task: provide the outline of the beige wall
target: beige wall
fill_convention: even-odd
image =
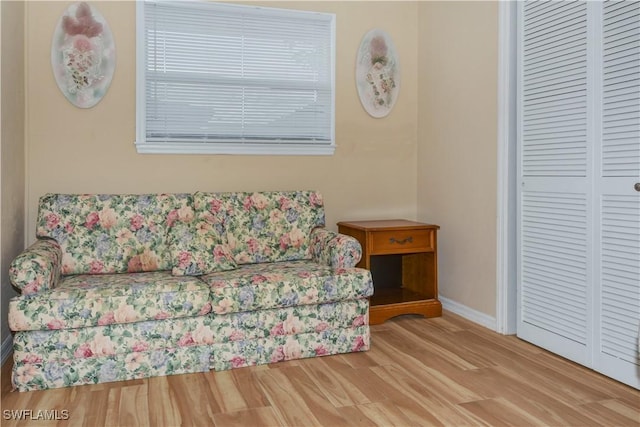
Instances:
[[[28,241],[34,240],[37,199],[46,192],[112,192],[116,193],[293,189],[308,188],[320,190],[325,195],[328,226],[334,228],[337,221],[357,218],[396,217],[415,218],[417,213],[417,91],[417,2],[268,2],[274,6],[333,12],[337,14],[336,125],[337,148],[334,156],[282,156],[138,155],[134,146],[135,130],[135,2],[92,2],[108,21],[114,36],[117,50],[117,66],[111,86],[103,100],[92,109],[79,109],[71,105],[58,90],[51,71],[50,60],[51,39],[56,23],[66,4],[58,2],[28,2],[26,39],[27,79],[27,165]],[[354,80],[355,55],[362,36],[373,27],[383,28],[392,35],[401,59],[403,89],[391,114],[386,119],[374,119],[368,116],[359,103]]]
[[[0,212],[0,240],[1,302],[1,343],[9,334],[6,315],[9,299],[16,295],[8,280],[8,268],[11,261],[24,247],[24,227],[25,205],[24,200],[25,178],[24,129],[24,71],[24,3],[15,1],[7,2],[3,0],[0,4],[0,44],[1,48],[0,69],[0,160],[1,166],[0,181],[1,185]]]
[[[386,217],[400,217],[440,223],[440,294],[489,316],[495,316],[496,166],[497,2],[304,2],[269,2],[274,6],[333,12],[337,14],[337,96],[336,133],[338,147],[334,156],[311,157],[138,155],[135,150],[135,10],[134,2],[93,2],[109,22],[117,45],[117,67],[111,87],[103,101],[90,110],[75,109],[57,89],[50,67],[50,47],[54,26],[67,3],[55,2],[29,2],[26,6],[26,121],[26,165],[27,242],[33,241],[37,198],[47,192],[139,192],[213,190],[217,191],[313,188],[324,192],[327,206],[327,224],[332,228],[338,220]],[[363,33],[376,26],[391,33],[401,60],[402,88],[395,108],[386,119],[373,119],[360,107],[354,82],[355,53]]]
[[[498,2],[422,2],[419,7],[419,62],[418,219],[441,225],[439,237],[439,273],[440,295],[492,317],[496,314],[496,293],[497,99]]]

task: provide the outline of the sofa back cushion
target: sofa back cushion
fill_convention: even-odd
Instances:
[[[189,212],[193,213],[190,204],[190,194],[109,195],[105,194],[48,194],[40,198],[36,233],[38,237],[49,237],[55,239],[60,245],[62,252],[62,274],[93,274],[167,270],[171,268],[167,239],[167,231],[175,221]]]
[[[237,265],[231,252],[226,244],[226,237],[223,226],[206,208],[200,208],[197,203],[202,203],[202,198],[195,198],[195,210],[190,212],[187,210],[183,216],[174,222],[169,231],[168,238],[170,255],[172,262],[172,274],[177,276],[192,275],[202,275],[220,271],[226,271],[235,269]]]
[[[243,264],[311,259],[309,248],[311,231],[316,227],[324,226],[325,218],[323,200],[320,193],[312,191],[272,192],[196,193],[194,197],[194,204],[207,211],[207,215],[211,215],[210,222],[223,224],[228,245],[237,263]]]

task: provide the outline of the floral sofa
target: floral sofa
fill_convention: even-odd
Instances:
[[[13,332],[13,386],[21,391],[97,383],[165,375],[226,369],[369,349],[368,298],[373,292],[370,272],[354,267],[361,257],[361,248],[356,239],[325,229],[323,199],[317,191],[290,192],[162,194],[136,195],[44,195],[39,202],[36,242],[17,257],[10,266],[10,281],[22,294],[9,301],[9,324]]]

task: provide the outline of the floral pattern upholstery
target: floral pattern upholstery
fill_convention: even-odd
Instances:
[[[55,240],[49,239],[40,239],[24,251],[17,257],[13,260],[9,268],[9,278],[11,283],[20,290],[22,295],[31,295],[54,288],[60,280],[60,269],[62,254],[59,244]]]
[[[199,372],[209,369],[219,370],[283,360],[293,359],[297,355],[308,357],[365,350],[369,347],[368,326],[368,300],[360,300],[232,314],[219,316],[213,315],[139,322],[128,324],[113,324],[83,328],[17,332],[14,337],[14,386],[21,391],[32,390],[189,372]],[[200,363],[208,357],[206,369]],[[312,344],[313,352],[303,347]]]
[[[176,220],[185,216],[192,209],[189,205],[191,197],[187,194],[105,195],[79,195],[47,194],[40,199],[36,233],[38,237],[47,237],[55,239],[61,246],[63,256],[61,270],[63,275],[78,274],[95,274],[167,270],[171,268],[166,237],[168,229]]]
[[[237,265],[228,247],[224,242],[226,238],[221,224],[215,222],[213,216],[208,214],[208,210],[200,208],[201,199],[197,197],[194,208],[197,214],[189,207],[175,222],[169,230],[169,242],[172,264],[172,275],[201,275],[219,271],[225,271],[235,269]]]
[[[220,344],[214,344],[213,349],[213,369],[217,371],[304,358],[361,351],[367,351],[370,347],[370,335],[368,325],[356,328],[347,328],[300,334],[293,336],[278,336],[260,339],[244,341],[236,341]]]
[[[186,317],[204,315],[211,311],[208,287],[197,278],[172,276],[169,272],[150,272],[146,273],[128,273],[113,275],[78,275],[64,278],[59,285],[51,291],[30,296],[13,297],[9,305],[9,327],[15,331],[50,329],[66,329],[117,323],[129,323],[147,320]]]
[[[37,357],[32,360],[14,360],[12,375],[13,386],[20,391],[28,391],[88,384],[92,384],[186,373],[203,372],[210,370],[211,346],[192,346],[116,354],[103,357],[81,359],[62,360]]]
[[[326,330],[368,325],[368,312],[369,304],[367,299],[357,299],[328,303],[244,312],[231,313],[226,315],[212,315],[211,329],[214,343],[226,343],[234,341],[243,341],[316,332],[322,332]]]
[[[237,367],[331,354],[367,350],[370,344],[368,310],[373,287],[370,272],[354,267],[362,255],[357,240],[324,229],[323,197],[312,191],[294,192],[162,194],[150,195],[46,195],[40,199],[37,229],[38,241],[15,259],[10,268],[10,280],[23,293],[9,302],[9,327],[15,331],[13,385],[23,391]]]
[[[15,388],[20,391],[27,391],[143,378],[197,372],[205,372],[210,369],[223,370],[304,358],[368,350],[370,346],[370,335],[368,327],[363,326],[356,328],[347,328],[300,334],[291,336],[279,336],[246,341],[235,341],[209,346],[199,345],[137,351],[89,358],[57,359],[45,358],[35,355],[30,359],[14,359],[12,380]]]
[[[110,357],[120,354],[139,353],[182,347],[209,345],[213,344],[213,316],[198,316],[194,317],[137,322],[129,324],[113,324],[74,329],[46,330],[17,332],[14,337],[14,359],[22,362],[37,361],[45,353],[47,360],[65,360]]]
[[[211,287],[211,297],[213,313],[220,314],[321,303],[362,298],[372,295],[373,287],[370,271],[362,269],[334,269],[310,261],[279,262],[277,263],[255,264],[241,266],[237,270],[210,274],[200,278]]]
[[[348,268],[353,268],[361,260],[362,254],[362,249],[360,243],[353,237],[328,230],[324,228],[317,228],[312,231],[310,249],[313,261],[323,265],[329,266],[335,269]]]
[[[314,228],[324,226],[324,208],[322,196],[318,192],[308,191],[293,192],[222,193],[196,193],[195,198],[196,204],[207,210],[211,216],[216,217],[216,221],[224,224],[228,243],[237,263],[241,264],[310,259],[309,249],[311,232]]]
[[[368,304],[366,299],[350,301],[342,301],[334,303],[230,314],[221,316],[213,315],[137,322],[129,324],[113,324],[73,329],[41,330],[37,331],[19,331],[14,336],[14,359],[23,361],[36,360],[46,353],[48,359],[68,360],[110,356],[123,353],[150,351],[171,348],[250,340],[261,338],[316,332],[345,327],[356,327],[368,324]]]

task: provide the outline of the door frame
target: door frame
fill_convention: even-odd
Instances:
[[[512,1],[499,1],[498,6],[498,98],[497,149],[497,216],[496,315],[496,332],[507,335],[515,334],[517,330],[517,227],[517,117],[516,113],[517,91],[517,3]]]

